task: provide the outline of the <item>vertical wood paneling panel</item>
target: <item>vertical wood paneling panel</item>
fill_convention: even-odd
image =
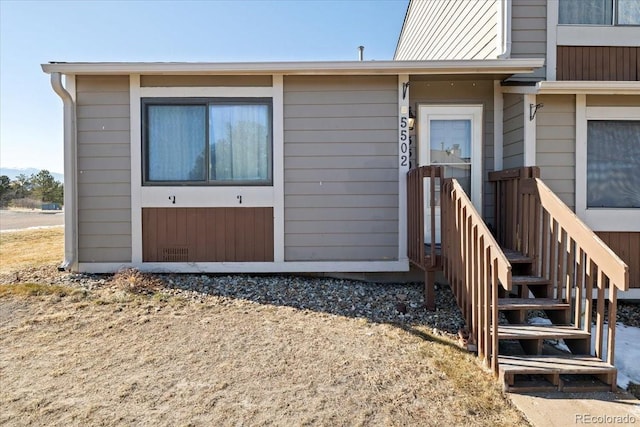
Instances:
[[[629,267],[629,280],[630,288],[640,288],[640,232],[595,232]]]
[[[143,261],[148,262],[252,262],[266,262],[273,261],[273,208],[143,208]]]
[[[583,46],[558,46],[557,51],[557,80],[619,81],[638,81],[640,76],[640,47]]]

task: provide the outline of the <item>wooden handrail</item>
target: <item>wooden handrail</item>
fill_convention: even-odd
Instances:
[[[537,191],[537,195],[543,208],[548,212],[550,216],[556,219],[571,238],[589,255],[592,260],[608,278],[610,283],[614,285],[621,291],[627,291],[629,287],[629,269],[625,262],[621,259],[582,221],[537,177],[524,182],[523,191]],[[530,186],[534,185],[535,189]]]
[[[596,310],[595,335],[595,355],[613,365],[617,299],[617,292],[629,289],[629,270],[627,265],[548,188],[540,178],[538,168],[532,167],[490,173],[489,180],[495,183],[496,201],[496,239],[505,247],[519,251],[534,260],[533,274],[549,280],[552,293],[549,297],[570,303],[574,326],[591,334],[594,297]],[[603,349],[605,297],[608,288],[608,333],[605,357]]]
[[[499,285],[507,290],[511,290],[511,266],[498,244],[456,179],[444,179],[441,197],[442,239],[442,252],[444,272],[450,284],[459,307],[472,336],[477,341],[478,355],[498,374],[498,297]]]

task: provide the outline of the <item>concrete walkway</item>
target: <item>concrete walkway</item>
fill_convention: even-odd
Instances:
[[[640,426],[640,401],[627,392],[620,391],[618,392],[564,393],[559,392],[533,393],[520,394],[510,393],[509,396],[516,407],[522,411],[531,424],[537,427],[560,427],[586,425],[599,426]]]

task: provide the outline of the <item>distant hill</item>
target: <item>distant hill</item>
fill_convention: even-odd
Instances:
[[[27,176],[40,172],[40,169],[34,168],[10,168],[0,167],[0,176],[4,175],[8,176],[13,181],[18,175],[23,174]],[[63,182],[64,177],[62,173],[58,173],[49,171],[54,178],[58,181]]]

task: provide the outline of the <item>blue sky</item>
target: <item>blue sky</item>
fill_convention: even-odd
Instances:
[[[50,86],[48,76],[41,71],[40,64],[50,61],[207,61],[218,62],[239,61],[356,60],[358,45],[365,45],[365,60],[391,60],[409,0],[307,0],[273,1],[262,0],[208,1],[26,1],[0,0],[0,166],[5,167],[33,167],[58,172],[63,171],[62,118],[62,103]]]

